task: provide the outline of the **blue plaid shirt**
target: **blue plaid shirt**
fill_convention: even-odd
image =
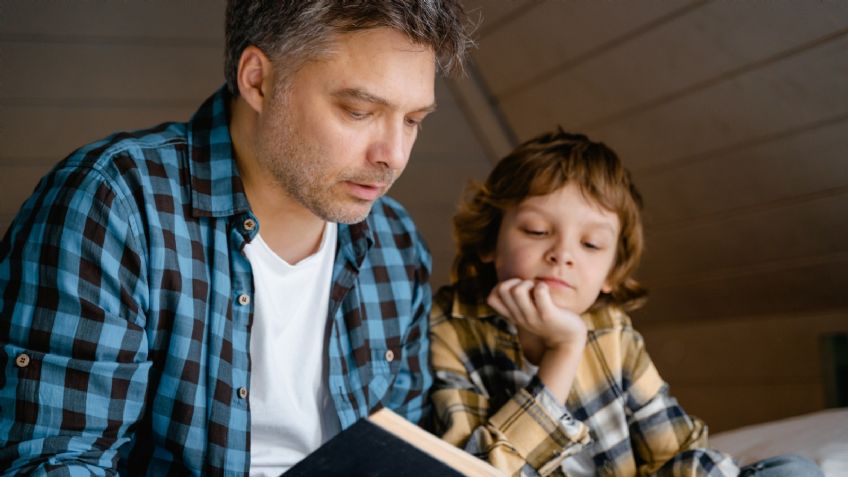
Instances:
[[[10,474],[108,475],[116,473],[136,475],[246,475],[249,469],[250,418],[247,395],[250,387],[249,335],[252,317],[252,269],[241,249],[259,233],[234,162],[228,126],[228,94],[223,89],[206,101],[189,123],[166,123],[146,131],[118,134],[79,149],[43,178],[8,230],[0,246],[0,467]],[[343,429],[380,407],[390,407],[412,421],[421,421],[426,413],[426,393],[429,388],[427,320],[430,309],[430,256],[407,213],[392,199],[377,200],[366,222],[340,226],[328,317],[332,324],[329,339],[329,388]]]

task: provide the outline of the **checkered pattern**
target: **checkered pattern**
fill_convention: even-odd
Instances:
[[[117,134],[76,151],[43,179],[14,220],[0,246],[0,469],[10,474],[103,475],[120,471],[122,475],[248,475],[250,413],[243,389],[250,386],[249,336],[253,302],[238,297],[253,294],[251,266],[241,251],[260,229],[243,225],[252,216],[233,159],[228,124],[228,96],[224,88],[207,100],[189,123],[167,123],[143,132]],[[343,429],[380,406],[390,407],[414,422],[426,415],[425,391],[429,388],[427,319],[430,307],[430,256],[409,217],[395,201],[382,198],[364,223],[340,227],[328,318],[331,322],[329,386]]]
[[[437,292],[431,317],[431,357],[436,377],[432,395],[437,431],[448,441],[516,476],[563,475],[562,463],[577,455],[591,458],[597,476],[736,476],[739,470],[731,457],[707,448],[707,428],[701,421],[685,413],[667,389],[645,350],[641,336],[633,329],[629,318],[617,309],[609,308],[584,317],[589,329],[588,340],[574,384],[565,406],[557,403],[538,378],[530,375],[513,326],[487,306],[482,298],[478,303],[464,303],[448,286]]]

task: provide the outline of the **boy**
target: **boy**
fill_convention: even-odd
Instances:
[[[632,277],[643,249],[640,196],[614,152],[602,144],[560,130],[529,140],[497,164],[484,185],[476,188],[453,220],[458,252],[453,269],[454,284],[437,292],[431,317],[431,357],[437,378],[432,392],[437,430],[444,438],[513,475],[738,475],[739,469],[729,456],[707,448],[707,427],[698,419],[687,415],[668,391],[625,312],[642,305],[646,293]],[[821,475],[804,460],[787,459],[794,475]]]

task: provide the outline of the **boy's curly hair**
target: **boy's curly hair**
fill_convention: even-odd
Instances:
[[[602,293],[589,310],[613,304],[625,310],[632,310],[644,304],[646,292],[632,276],[642,255],[644,244],[641,217],[642,199],[631,179],[630,173],[624,168],[615,152],[602,143],[590,141],[585,135],[568,133],[559,128],[553,132],[543,134],[524,143],[498,162],[484,183],[471,185],[453,220],[454,238],[458,250],[452,268],[452,281],[456,284],[458,292],[467,300],[476,300],[488,294],[497,282],[494,265],[483,261],[482,257],[494,252],[504,211],[519,204],[528,197],[550,194],[569,183],[577,183],[584,195],[604,208],[617,214],[621,227],[617,245],[615,261],[609,276],[612,289],[610,294]]]

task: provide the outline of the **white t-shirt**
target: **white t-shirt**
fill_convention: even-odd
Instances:
[[[337,433],[340,425],[326,385],[326,355],[325,350],[329,297],[336,246],[337,225],[327,223],[318,252],[291,266],[271,250],[258,234],[244,249],[252,268],[254,283],[254,313],[250,339],[251,377],[249,399],[251,414],[250,476],[278,476]]]

